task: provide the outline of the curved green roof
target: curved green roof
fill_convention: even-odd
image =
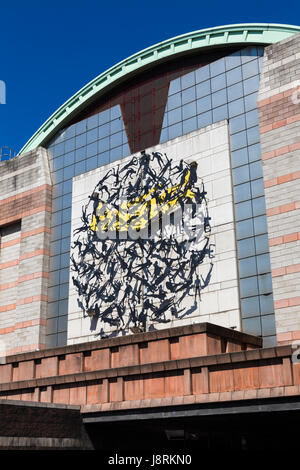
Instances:
[[[215,27],[184,34],[167,40],[152,46],[137,53],[120,62],[101,74],[86,85],[67,101],[53,114],[48,119],[28,141],[18,154],[24,153],[46,143],[56,132],[64,127],[85,107],[121,81],[125,76],[138,74],[142,69],[159,61],[165,61],[176,55],[201,49],[205,50],[222,46],[233,45],[261,44],[266,45],[278,42],[300,32],[300,27],[280,24],[239,24]]]

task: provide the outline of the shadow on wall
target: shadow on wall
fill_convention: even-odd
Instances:
[[[103,327],[104,323],[115,329],[109,336],[116,336],[130,331],[137,332],[155,329],[156,323],[167,323],[174,319],[181,319],[193,313],[198,307],[197,301],[201,301],[201,291],[209,285],[213,266],[213,244],[209,243],[211,230],[207,196],[202,180],[197,187],[197,164],[186,164],[182,159],[178,164],[173,164],[166,154],[142,152],[139,158],[134,157],[127,163],[109,170],[96,186],[87,203],[82,209],[81,226],[74,231],[75,240],[72,247],[72,278],[79,297],[78,304],[84,315],[91,317],[91,331],[96,331],[100,321],[100,337],[106,336]],[[194,304],[187,308],[182,302],[188,296],[194,299]]]

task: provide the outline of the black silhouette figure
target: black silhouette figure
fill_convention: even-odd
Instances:
[[[196,299],[201,300],[201,292],[210,283],[213,266],[213,246],[210,242],[211,220],[208,210],[207,194],[202,180],[197,187],[197,165],[193,164],[189,165],[182,160],[177,164],[173,164],[166,154],[155,152],[150,155],[143,151],[139,158],[134,157],[127,163],[109,170],[96,186],[87,203],[82,209],[81,226],[75,229],[71,258],[72,280],[79,296],[78,304],[85,314],[93,318],[92,330],[100,323],[100,335],[105,336],[103,327],[105,323],[115,330],[113,335],[129,331],[145,331],[157,323],[167,323],[173,318],[181,318],[193,312],[197,307]],[[182,236],[165,235],[161,212],[151,212],[152,205],[175,211],[184,210],[188,203],[193,218],[198,204],[203,209],[203,226],[198,238],[195,229],[189,234],[182,218],[175,219]],[[137,229],[137,237],[129,238],[127,229],[141,218],[134,210],[129,216],[124,226],[112,225],[124,216],[123,201],[129,207],[140,204],[140,209],[143,213],[142,219],[149,232],[152,222],[156,228],[152,237],[141,237]],[[101,213],[106,215],[110,221],[100,238],[98,230],[102,223],[97,209],[100,202],[108,205]],[[195,304],[187,310],[183,307],[186,296],[194,296]],[[209,268],[206,276],[198,270],[207,258],[209,262]],[[116,211],[118,217],[110,219],[112,208]],[[91,225],[96,221],[97,230]]]

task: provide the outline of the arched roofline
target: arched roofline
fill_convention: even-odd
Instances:
[[[128,77],[137,75],[147,67],[154,66],[158,63],[165,62],[180,54],[189,53],[200,50],[206,51],[210,49],[236,45],[246,46],[251,44],[268,45],[278,42],[300,32],[300,27],[289,25],[257,23],[253,24],[241,24],[221,26],[205,29],[184,34],[167,40],[154,45],[134,54],[105,71],[87,84],[76,93],[54,112],[28,141],[18,154],[23,154],[47,143],[54,134],[64,127],[84,108]]]

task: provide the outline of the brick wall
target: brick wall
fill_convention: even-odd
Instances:
[[[21,402],[10,400],[0,400],[0,450],[16,450],[35,449],[33,450],[78,449],[85,450],[93,448],[89,440],[82,424],[82,420],[79,407],[75,406],[71,407],[60,405],[43,404],[35,403]]]
[[[299,288],[300,278],[300,105],[300,34],[267,47],[264,54],[258,102],[263,166],[270,250],[275,312],[277,336],[279,344],[289,343],[300,338],[300,293]]]
[[[1,350],[5,349],[6,355],[43,348],[45,343],[46,314],[49,261],[49,246],[52,186],[46,149],[39,148],[12,160],[0,162],[0,229],[1,233],[0,260],[0,330]]]

